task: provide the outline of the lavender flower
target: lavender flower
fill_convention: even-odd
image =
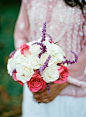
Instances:
[[[50,39],[50,43],[52,43],[52,37],[48,34],[45,35],[49,35],[48,36]]]
[[[50,87],[50,83],[47,83],[47,94],[49,94]]]
[[[45,35],[46,29],[46,21],[43,26],[42,33],[42,37],[41,44],[44,40],[45,42],[45,37],[46,33]]]
[[[40,54],[38,55],[39,59],[43,53],[47,52],[47,48],[46,47],[43,43],[36,42],[32,44],[32,45],[36,44],[41,46],[40,50],[41,49],[42,50]]]
[[[42,33],[42,37],[41,42],[37,42],[32,44],[32,45],[36,44],[41,46],[40,50],[41,49],[42,50],[40,54],[38,55],[39,59],[43,53],[47,52],[47,48],[46,47],[43,43],[43,41],[45,41],[46,32],[45,34],[46,30],[46,21],[43,26]],[[51,41],[50,40],[50,42],[51,42]]]
[[[76,59],[72,61],[69,59],[68,61],[67,58],[64,62],[63,60],[62,62],[57,64],[57,65],[66,64],[64,63],[71,64],[75,64],[73,63],[77,62],[78,58],[75,52],[71,51],[70,52],[74,54],[75,58]],[[66,57],[65,56],[65,58],[66,58]]]
[[[32,45],[36,44],[42,46],[42,43],[38,42],[33,43]]]
[[[77,62],[78,58],[78,56],[76,55],[77,54],[72,51],[69,51],[74,54],[75,58],[75,59],[76,60],[71,62],[73,63]]]
[[[16,51],[15,50],[11,52],[9,56],[10,58],[14,55]]]
[[[13,76],[13,75],[16,71],[16,69],[14,69],[12,73],[12,78]]]
[[[41,76],[43,72],[46,67],[48,67],[48,63],[51,57],[50,55],[49,55],[46,61],[43,66],[42,65],[39,69]]]
[[[40,49],[42,50],[38,57],[40,58],[43,53],[47,52],[47,49],[45,45],[43,43],[43,47]]]

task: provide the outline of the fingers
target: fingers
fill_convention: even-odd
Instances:
[[[40,100],[39,99],[35,99],[37,102],[48,103],[52,101],[51,99],[45,99],[47,98]]]
[[[53,101],[54,98],[46,98],[39,100],[40,99],[35,99],[37,102],[48,103],[52,101]]]
[[[47,98],[48,98],[48,96],[47,91],[43,91],[45,92],[42,92],[38,94],[33,94],[33,97],[36,99],[41,100]]]
[[[52,100],[50,100],[50,95],[47,94],[47,90],[44,91],[39,93],[37,92],[38,93],[33,93],[33,97],[36,101],[44,103],[48,103]]]
[[[48,95],[47,93],[47,89],[44,90],[39,92],[33,93],[34,100],[35,98],[37,101],[41,101],[46,102],[42,100],[47,99],[50,101],[52,100],[50,99],[52,99],[54,95],[52,94],[55,94],[54,89],[52,88],[55,87],[55,83],[53,87],[53,85],[54,84],[51,84],[50,89],[50,91]],[[57,94],[57,91],[56,92]]]
[[[34,99],[39,102],[45,103],[49,103],[50,102],[54,99],[51,95],[50,93],[48,96],[47,92],[47,90],[45,93],[41,94],[33,95]]]
[[[43,90],[44,91],[39,91],[35,93],[33,93],[33,96],[35,100],[39,102],[48,103],[55,99],[56,96],[59,95],[59,91],[60,93],[59,89],[60,91],[59,86],[58,84],[51,84],[50,86],[50,90],[48,95],[47,93],[47,89]]]

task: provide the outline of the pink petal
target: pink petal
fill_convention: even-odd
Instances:
[[[13,73],[13,78],[16,82],[17,80],[16,73]]]

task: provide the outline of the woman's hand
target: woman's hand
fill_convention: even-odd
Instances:
[[[67,82],[65,83],[60,85],[55,83],[54,84],[50,84],[50,90],[48,95],[47,92],[47,88],[46,88],[42,91],[41,91],[34,93],[33,91],[33,96],[35,100],[39,102],[48,103],[54,100],[57,95],[59,95],[60,91],[66,87],[66,86],[70,84]]]

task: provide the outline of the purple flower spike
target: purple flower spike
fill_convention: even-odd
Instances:
[[[46,21],[43,26],[42,33],[42,37],[41,44],[44,40],[45,42],[45,37],[46,33],[45,35],[46,29]]]
[[[40,74],[42,75],[43,72],[46,67],[48,67],[48,63],[51,57],[50,55],[49,55],[46,61],[43,66],[42,65],[39,69]]]
[[[50,38],[50,43],[52,43],[52,38],[49,34],[45,34]]]
[[[49,94],[50,87],[50,83],[47,83],[47,94]]]
[[[14,55],[16,51],[15,50],[11,52],[9,56],[10,58]]]
[[[77,62],[78,58],[78,57],[75,52],[71,51],[70,52],[74,54],[75,58],[75,61],[71,61],[74,63]]]
[[[63,60],[62,62],[57,64],[57,65],[66,64],[64,63],[70,64],[74,64],[76,61],[77,63],[78,57],[75,52],[71,51],[70,52],[74,54],[75,58],[76,59],[72,61],[69,59],[68,61],[67,58],[64,62]],[[65,58],[66,58],[66,57],[65,56]]]
[[[38,42],[33,43],[32,45],[36,44],[41,46],[42,48],[42,43]]]
[[[41,46],[40,50],[41,49],[42,50],[40,54],[38,55],[39,59],[43,53],[47,52],[47,50],[46,46],[42,43],[36,42],[37,43],[33,43],[32,45],[36,44]]]
[[[38,57],[40,58],[43,53],[47,52],[47,49],[45,45],[43,43],[42,46],[41,50],[42,50]]]
[[[13,75],[16,71],[16,69],[14,69],[12,73],[12,78],[13,76]]]

